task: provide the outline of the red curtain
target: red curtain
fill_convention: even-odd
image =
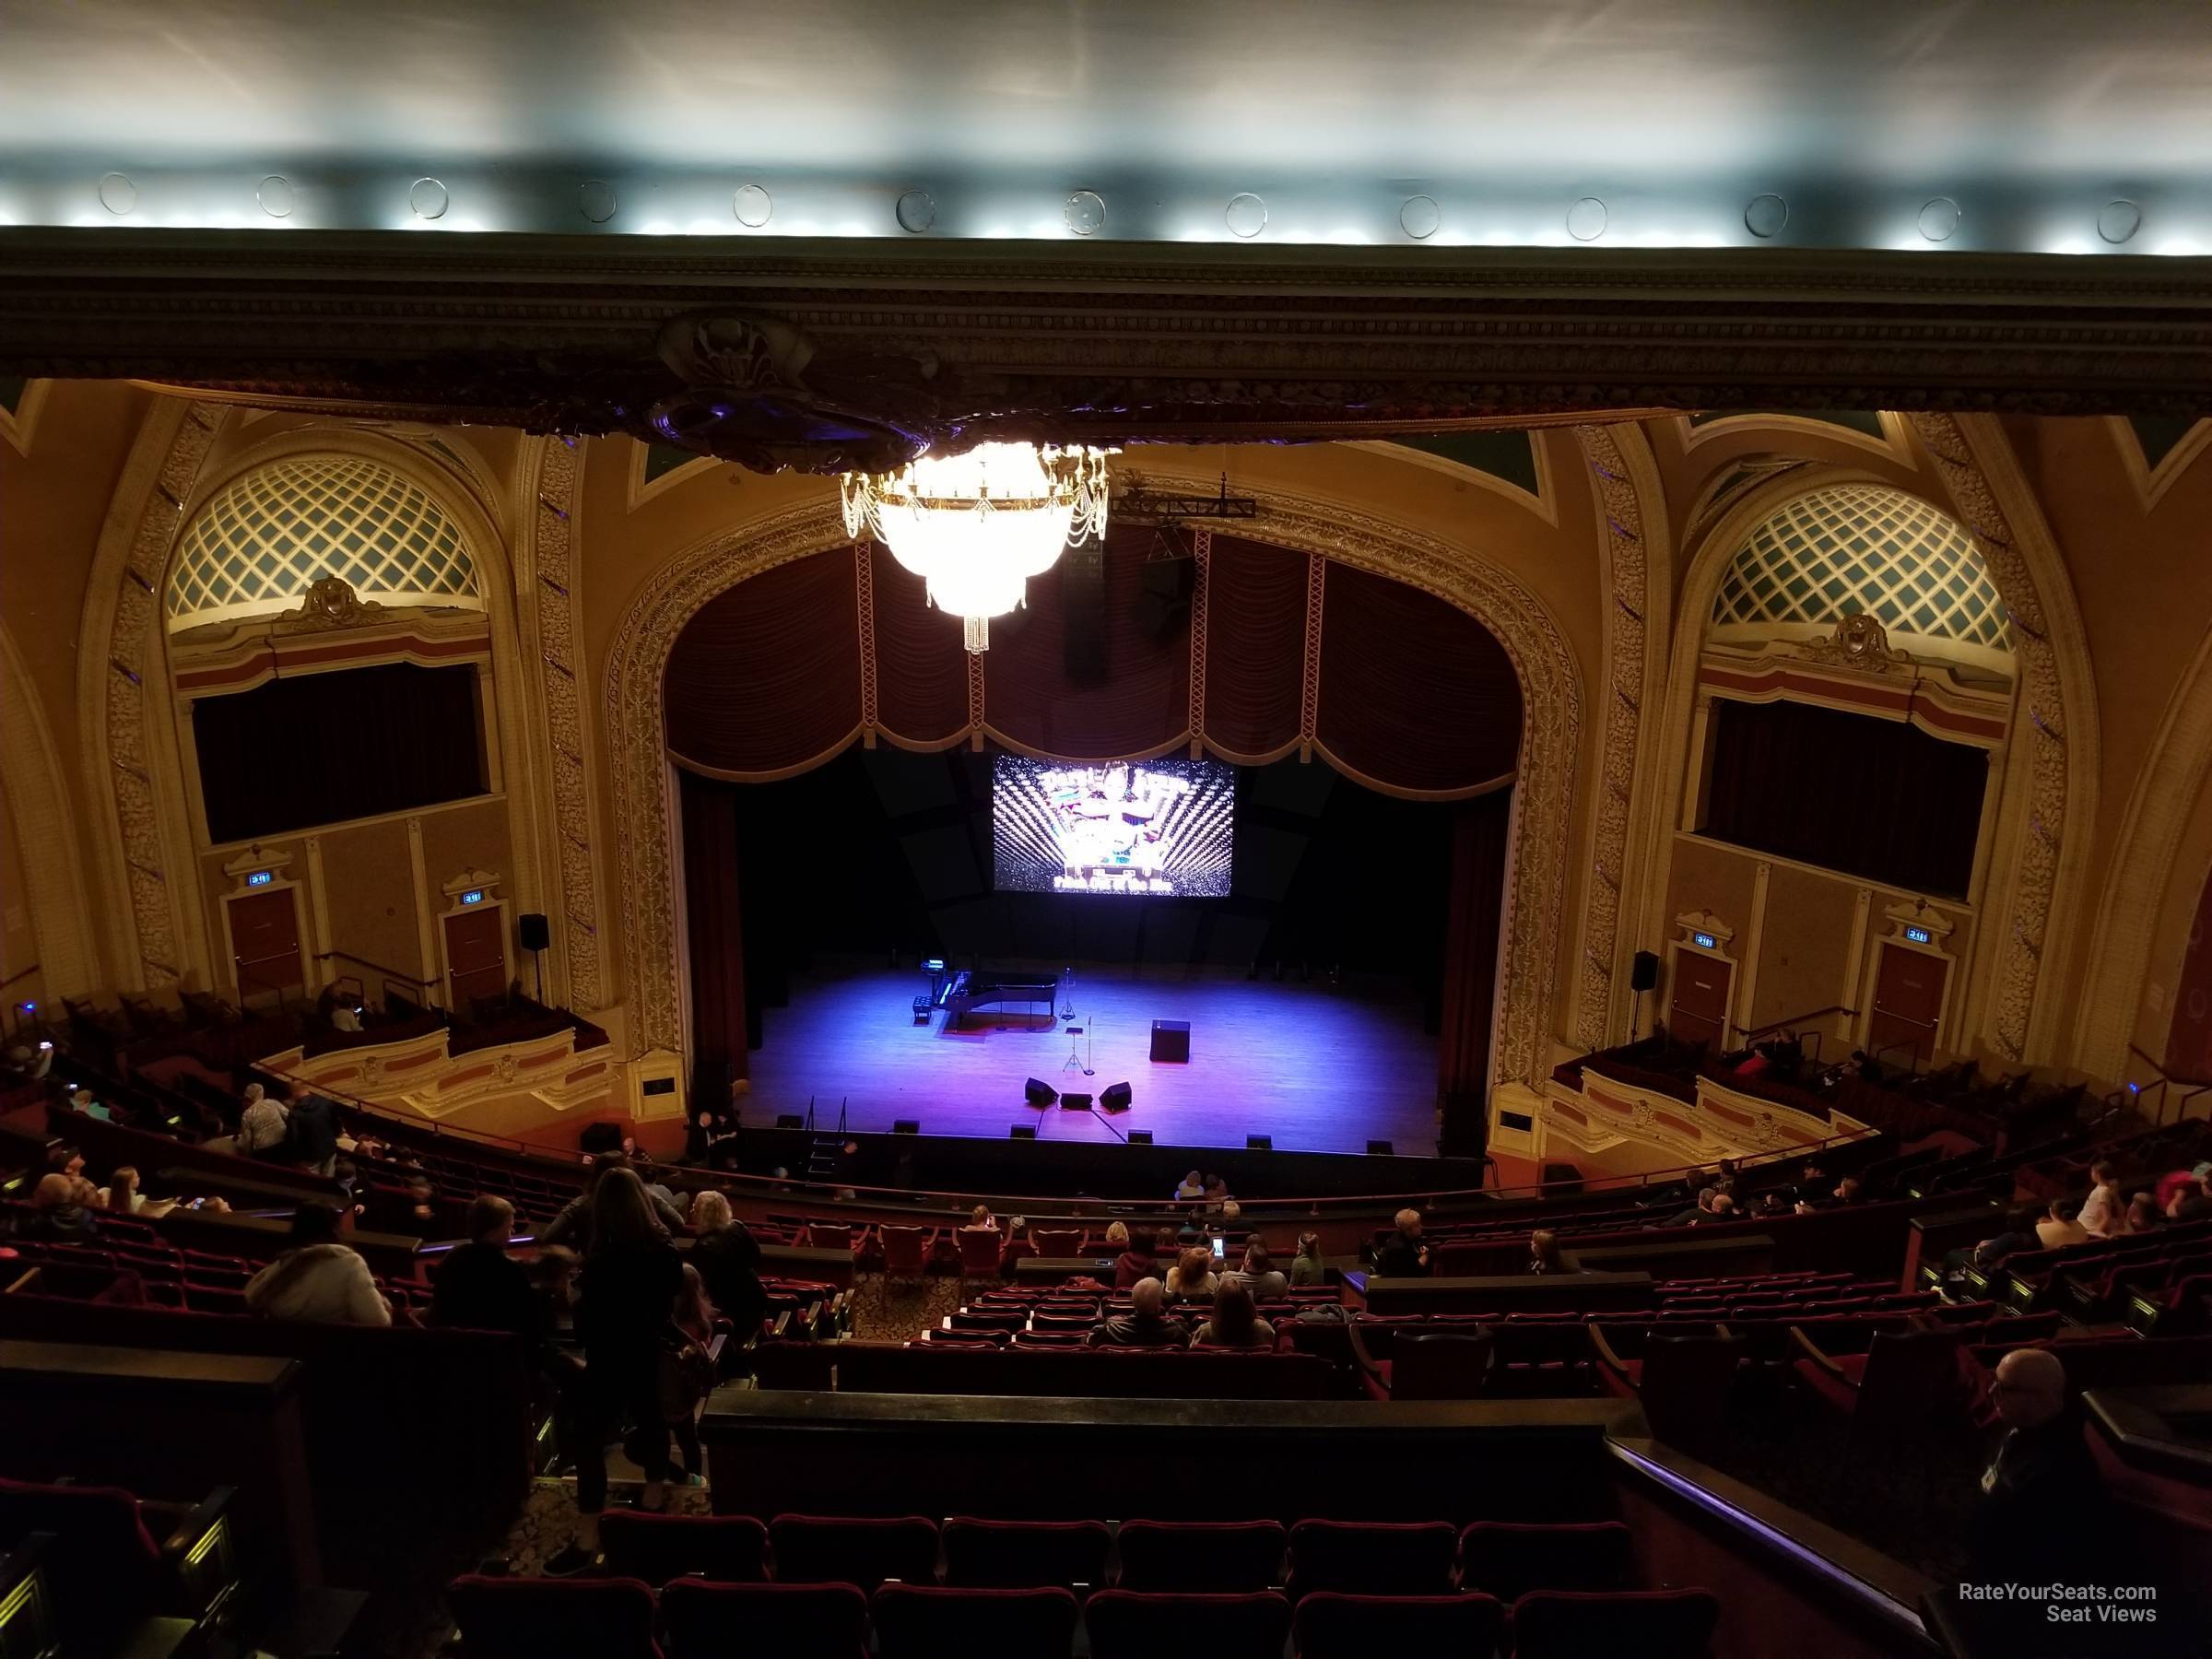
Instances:
[[[700,766],[725,771],[766,771],[793,769],[827,757],[849,738],[860,723],[860,652],[855,559],[850,547],[771,568],[712,599],[682,630],[671,653],[665,683],[668,739],[676,756]]]
[[[1308,558],[1301,553],[1217,535],[1212,544],[1207,606],[1205,723],[1207,740],[1232,755],[1254,757],[1279,755],[1298,740],[1300,730]]]
[[[927,606],[924,582],[898,564],[888,549],[878,546],[870,551],[875,606],[874,641],[877,658],[878,724],[887,735],[920,748],[945,747],[966,732],[969,724],[967,656],[960,620]]]
[[[685,905],[691,976],[694,1071],[692,1099],[696,1109],[719,1112],[729,1104],[729,1082],[747,1076],[747,1034],[738,850],[738,788],[678,769],[684,854]]]
[[[1453,825],[1439,1048],[1439,1099],[1442,1115],[1440,1144],[1447,1156],[1480,1155],[1487,1140],[1487,1100],[1512,792],[1502,789],[1459,804]]]

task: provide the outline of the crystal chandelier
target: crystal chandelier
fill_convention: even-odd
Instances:
[[[844,522],[850,535],[865,532],[886,546],[902,567],[924,579],[929,602],[963,618],[966,650],[980,653],[988,646],[988,619],[1025,603],[1027,580],[1051,569],[1064,547],[1105,532],[1108,512],[1107,458],[1112,449],[1042,447],[1024,443],[987,442],[957,455],[924,455],[888,474],[848,473],[841,479]]]

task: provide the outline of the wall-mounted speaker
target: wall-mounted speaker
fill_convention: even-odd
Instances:
[[[900,1119],[895,1121],[892,1129],[893,1134],[909,1135],[915,1135],[919,1133],[919,1120]]]
[[[1051,1105],[1057,1097],[1057,1091],[1042,1080],[1030,1077],[1025,1081],[1024,1091],[1025,1098],[1030,1104],[1042,1107]]]
[[[522,914],[518,919],[518,935],[521,947],[524,950],[537,951],[549,948],[550,943],[548,917],[543,913],[531,912]]]
[[[1105,1088],[1100,1098],[1100,1104],[1108,1112],[1128,1110],[1132,1104],[1133,1095],[1132,1084],[1124,1081]]]
[[[1248,1150],[1272,1150],[1272,1136],[1265,1135],[1248,1135],[1246,1138],[1246,1147]]]
[[[1009,1137],[1013,1139],[1033,1141],[1037,1139],[1037,1126],[1031,1123],[1018,1123],[1010,1125]]]
[[[1630,984],[1632,991],[1641,993],[1653,990],[1657,984],[1660,962],[1659,956],[1650,951],[1637,951],[1633,957]]]

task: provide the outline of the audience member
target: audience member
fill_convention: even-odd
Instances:
[[[1409,1207],[1395,1212],[1395,1230],[1376,1252],[1375,1271],[1379,1277],[1420,1277],[1429,1273],[1429,1249],[1422,1241],[1423,1224],[1418,1211]]]
[[[48,1240],[57,1243],[88,1241],[99,1236],[99,1225],[93,1211],[83,1200],[84,1184],[80,1178],[57,1171],[42,1175],[31,1195],[31,1215],[21,1230],[25,1237]]]
[[[1112,1315],[1093,1329],[1088,1346],[1117,1347],[1187,1347],[1192,1337],[1188,1327],[1182,1320],[1165,1314],[1163,1304],[1167,1294],[1160,1279],[1146,1278],[1132,1288],[1132,1308],[1130,1313]]]
[[[1204,1198],[1206,1190],[1204,1181],[1199,1171],[1194,1169],[1186,1173],[1173,1193],[1172,1197],[1179,1202]]]
[[[536,1249],[527,1269],[533,1288],[547,1318],[548,1329],[561,1333],[573,1330],[575,1279],[581,1265],[576,1252],[561,1245],[540,1246]]]
[[[712,1190],[700,1193],[693,1201],[690,1217],[695,1237],[688,1261],[697,1268],[713,1306],[732,1321],[735,1347],[741,1347],[758,1336],[770,1302],[760,1278],[761,1249],[748,1228],[735,1219],[725,1195]]]
[[[2123,1218],[2123,1232],[2132,1235],[2147,1233],[2159,1230],[2165,1221],[2152,1193],[2145,1192],[2134,1195]]]
[[[597,1154],[590,1159],[594,1173],[585,1191],[564,1206],[552,1222],[536,1236],[540,1246],[548,1243],[571,1245],[588,1257],[593,1244],[592,1233],[598,1189],[614,1171],[629,1169],[628,1156],[620,1151]],[[656,1218],[659,1225],[671,1235],[682,1232],[686,1227],[685,1217],[671,1205],[656,1200],[648,1193],[649,1214]]]
[[[534,1356],[551,1333],[547,1307],[532,1285],[529,1271],[509,1254],[515,1212],[508,1199],[493,1194],[479,1194],[470,1206],[467,1241],[448,1252],[435,1272],[430,1323],[435,1325],[512,1332],[522,1337]]]
[[[1209,1250],[1202,1247],[1183,1251],[1169,1273],[1165,1286],[1166,1293],[1171,1298],[1182,1300],[1210,1299],[1218,1288],[1219,1281],[1212,1268],[1214,1259]]]
[[[641,1430],[625,1445],[645,1477],[639,1506],[650,1513],[665,1512],[669,1457],[660,1384],[660,1349],[678,1296],[686,1287],[683,1265],[636,1172],[618,1159],[601,1171],[592,1193],[587,1250],[580,1277],[575,1323],[586,1356],[578,1448],[577,1539],[547,1563],[547,1573],[571,1574],[588,1564],[599,1547],[599,1518],[607,1499],[605,1448],[627,1418]]]
[[[330,1205],[311,1201],[300,1203],[294,1213],[289,1236],[290,1247],[250,1280],[244,1293],[249,1309],[265,1318],[382,1326],[392,1324],[391,1309],[376,1287],[367,1262],[354,1250],[337,1241],[341,1214]]]
[[[2206,1177],[2212,1174],[2212,1160],[2199,1162],[2191,1169],[2171,1171],[2160,1177],[2155,1189],[2155,1206],[2160,1214],[2170,1214],[2173,1205],[2182,1198],[2194,1193]]]
[[[244,1102],[238,1135],[239,1150],[245,1156],[265,1160],[283,1156],[288,1134],[288,1112],[283,1104],[266,1098],[263,1084],[250,1083],[241,1096]]]
[[[670,1323],[672,1338],[662,1347],[660,1375],[662,1417],[680,1455],[685,1483],[690,1485],[703,1484],[704,1469],[697,1426],[698,1412],[715,1382],[715,1363],[712,1351],[717,1312],[696,1265],[687,1262],[682,1267],[683,1286],[677,1298]]]
[[[83,1176],[86,1167],[86,1161],[80,1149],[74,1145],[61,1144],[49,1148],[47,1159],[48,1172],[56,1172],[74,1178]]]
[[[1288,1281],[1285,1275],[1274,1266],[1265,1242],[1257,1233],[1247,1239],[1240,1268],[1219,1275],[1221,1285],[1237,1287],[1245,1290],[1255,1300],[1279,1300],[1288,1294]]]
[[[1539,1229],[1532,1231],[1529,1272],[1533,1275],[1555,1275],[1566,1272],[1556,1232],[1547,1229]]]
[[[80,1087],[72,1093],[67,1103],[68,1109],[100,1121],[113,1122],[113,1114],[110,1108],[97,1100],[89,1088]]]
[[[2035,1230],[2041,1248],[2054,1249],[2085,1241],[2088,1236],[2076,1218],[2081,1206],[2078,1201],[2059,1196],[2048,1204],[2046,1217],[2036,1223]]]
[[[1204,1197],[1207,1213],[1217,1214],[1230,1196],[1229,1188],[1223,1177],[1217,1173],[1208,1173],[1205,1178]]]
[[[999,1223],[987,1205],[980,1203],[973,1206],[970,1218],[966,1226],[968,1230],[994,1231],[999,1231]]]
[[[2057,1352],[2045,1348],[2022,1348],[2001,1358],[1989,1389],[1991,1403],[2006,1431],[1980,1480],[1981,1494],[1969,1519],[1967,1581],[2039,1583],[2097,1582],[2086,1570],[2104,1531],[2107,1493],[2085,1439],[2080,1410],[2068,1401],[2065,1368]]]
[[[2189,1222],[2212,1217],[2212,1173],[2200,1178],[2194,1193],[2184,1190],[2177,1196],[2169,1214],[2171,1219],[2180,1222]]]
[[[1308,1231],[1300,1234],[1296,1253],[1291,1264],[1289,1277],[1291,1285],[1296,1288],[1320,1287],[1324,1284],[1326,1268],[1321,1251],[1319,1233]]]
[[[117,1166],[111,1175],[109,1185],[98,1190],[98,1207],[112,1213],[143,1216],[149,1219],[159,1219],[176,1206],[174,1199],[149,1199],[139,1189],[139,1171],[133,1166]]]
[[[711,1142],[713,1119],[712,1112],[701,1112],[690,1117],[687,1126],[683,1159],[689,1164],[703,1164],[707,1159]]]
[[[1119,1289],[1129,1288],[1144,1278],[1156,1277],[1159,1270],[1152,1242],[1133,1241],[1126,1224],[1117,1221],[1109,1227],[1106,1236],[1108,1248],[1116,1250],[1114,1288]]]
[[[1830,1195],[1832,1203],[1839,1206],[1845,1206],[1863,1201],[1864,1197],[1861,1178],[1854,1174],[1847,1174],[1840,1178]]]
[[[1193,1338],[1194,1346],[1246,1348],[1270,1347],[1276,1339],[1272,1324],[1257,1316],[1253,1296],[1243,1285],[1224,1280],[1215,1294],[1211,1316],[1200,1324]]]
[[[2092,1163],[2089,1171],[2092,1186],[2078,1213],[2077,1221],[2088,1236],[2101,1239],[2112,1235],[2119,1225],[2124,1205],[2117,1183],[2115,1167],[2108,1160],[2100,1159]]]
[[[41,1041],[35,1049],[29,1045],[18,1043],[10,1047],[7,1053],[4,1081],[10,1087],[43,1081],[51,1070],[53,1058],[53,1042]]]
[[[294,1081],[288,1089],[288,1120],[290,1159],[301,1168],[327,1179],[334,1175],[338,1145],[339,1120],[336,1103],[326,1097],[313,1093],[303,1081]]]
[[[2040,1249],[2041,1241],[2036,1230],[2037,1215],[2032,1206],[2015,1206],[2008,1211],[2005,1230],[1976,1245],[1967,1256],[1975,1267],[1986,1273],[1997,1267],[2008,1255]]]

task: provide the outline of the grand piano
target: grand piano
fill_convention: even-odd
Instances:
[[[959,1027],[970,1011],[988,1006],[1004,1008],[1026,1005],[1025,1017],[1033,1018],[1041,1007],[1045,1020],[1053,1018],[1053,1005],[1058,990],[1058,978],[1047,980],[1030,974],[1000,973],[990,970],[959,971],[946,983],[941,998],[949,1026]]]

